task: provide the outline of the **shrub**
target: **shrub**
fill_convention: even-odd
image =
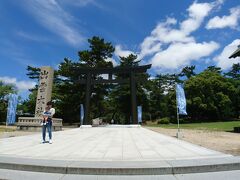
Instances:
[[[163,118],[160,118],[162,119],[158,120],[157,124],[169,124],[170,123],[170,119],[167,117]]]

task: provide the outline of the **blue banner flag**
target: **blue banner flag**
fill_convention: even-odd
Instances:
[[[18,96],[15,94],[9,94],[8,97],[8,102],[7,115],[7,119],[6,121],[7,125],[14,124],[16,120],[16,112],[18,101]]]
[[[138,123],[142,123],[142,106],[139,106],[137,107],[138,111]]]
[[[81,125],[83,125],[84,113],[84,109],[83,104],[80,104],[80,121]]]
[[[186,108],[186,100],[184,91],[183,86],[182,84],[176,84],[176,98],[177,102],[178,114],[187,115]]]

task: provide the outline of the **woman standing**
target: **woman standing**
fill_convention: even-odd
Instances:
[[[52,144],[52,118],[55,113],[55,109],[52,107],[52,103],[50,100],[47,104],[46,110],[45,110],[43,114],[44,118],[47,116],[47,120],[46,123],[43,124],[42,129],[42,139],[43,137],[42,143],[45,143],[46,142],[45,137],[46,139],[46,128],[48,131],[49,139],[49,143]]]

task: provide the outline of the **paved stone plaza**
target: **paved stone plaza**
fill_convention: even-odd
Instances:
[[[41,144],[41,133],[37,134],[10,138],[4,138],[0,140],[0,179],[53,179],[127,179],[173,179],[177,180],[190,179],[214,179],[236,179],[240,174],[240,158],[218,152],[195,145],[172,137],[166,136],[138,126],[107,126],[109,127],[78,128],[70,130],[58,132],[54,132],[53,144]]]
[[[228,156],[228,155],[201,147],[167,136],[163,135],[141,127],[135,128],[127,128],[111,126],[110,127],[88,128],[81,128],[58,132],[53,132],[53,144],[41,144],[41,134],[37,134],[11,138],[5,138],[0,141],[1,145],[0,151],[0,155],[4,155],[16,157],[34,158],[41,159],[67,160],[82,161],[111,161],[115,160],[120,161],[135,161],[156,160],[179,159],[195,159],[213,157]]]

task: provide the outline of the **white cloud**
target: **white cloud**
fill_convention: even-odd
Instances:
[[[76,47],[80,45],[83,41],[83,37],[79,32],[74,21],[74,17],[69,14],[61,7],[57,1],[53,0],[34,0],[30,1],[25,1],[25,6],[34,16],[39,23],[47,29],[61,37],[67,42],[72,45]]]
[[[229,59],[229,57],[237,48],[237,47],[240,43],[240,39],[237,39],[235,40],[231,43],[226,46],[221,53],[214,58],[214,60],[217,62],[217,66],[221,67],[224,70],[226,70],[232,67],[233,64],[240,63],[240,57],[233,58]]]
[[[118,64],[115,59],[111,58],[107,58],[105,61],[114,63],[113,64],[113,66],[117,66]]]
[[[108,77],[108,74],[100,74],[99,76],[103,78],[104,79],[108,79],[109,75]]]
[[[177,20],[174,18],[167,18],[165,22],[159,23],[156,27],[151,33],[151,35],[145,38],[141,45],[141,51],[139,55],[141,59],[147,55],[150,55],[160,51],[161,50],[161,46],[164,42],[166,44],[170,43],[181,42],[187,43],[185,42],[191,42],[195,41],[194,37],[189,36],[191,32],[192,32],[198,29],[201,24],[203,20],[209,13],[214,6],[212,3],[199,3],[195,2],[187,9],[188,13],[188,18],[180,23],[180,25],[179,29],[173,27],[177,25]]]
[[[138,54],[138,59],[142,59],[144,57],[148,55],[151,55],[155,53],[160,51],[161,50],[161,46],[162,44],[155,39],[157,38],[151,37],[146,37],[142,43],[141,42],[140,48],[141,46],[141,51],[139,55]]]
[[[10,77],[6,76],[2,76],[4,77],[0,77],[0,81],[2,81],[4,83],[8,84],[12,84],[20,91],[24,91],[32,88],[35,87],[36,83],[32,81],[19,81],[15,78]]]
[[[126,57],[131,54],[136,54],[134,52],[127,50],[123,50],[121,46],[122,45],[116,45],[115,50],[115,52],[114,52],[116,56]]]
[[[177,24],[177,20],[173,18],[167,18],[167,19],[165,22],[159,23],[153,31],[152,31],[150,36],[146,37],[140,46],[141,50],[138,56],[138,59],[141,59],[145,57],[145,56],[152,55],[160,51],[163,44],[165,44],[173,42],[188,42],[193,41],[193,38],[191,37],[186,37],[186,35],[182,31],[175,29],[173,29],[173,25],[175,25]]]
[[[190,42],[188,43],[174,43],[169,46],[166,50],[158,52],[152,59],[151,62],[153,66],[154,67],[158,69],[163,69],[174,70],[190,64],[191,61],[200,59],[201,58],[209,55],[219,47],[218,43],[213,42],[205,43],[207,42],[200,43]]]
[[[238,26],[238,22],[240,18],[240,6],[233,8],[230,9],[230,13],[227,17],[226,15],[221,17],[217,16],[213,17],[215,18],[210,19],[206,26],[207,29],[225,28],[228,27],[232,28],[236,28]]]
[[[189,35],[192,32],[198,29],[201,24],[203,20],[209,13],[212,9],[214,7],[212,3],[200,3],[194,2],[188,9],[189,14],[189,18],[182,22],[180,26],[181,27],[180,31],[184,33],[185,35]]]
[[[213,9],[221,5],[223,2],[222,0],[218,0],[211,3],[199,3],[195,1],[191,4],[187,10],[188,14],[187,18],[181,22],[177,22],[176,18],[167,18],[165,22],[160,22],[152,32],[150,36],[146,37],[140,46],[141,50],[138,55],[139,59],[141,59],[149,55],[154,56],[149,60],[155,70],[163,69],[164,68],[170,70],[176,70],[183,67],[185,65],[190,65],[191,61],[200,59],[209,55],[216,50],[220,46],[215,42],[196,42],[195,38],[190,34],[199,28],[203,22],[205,17],[207,17]]]

